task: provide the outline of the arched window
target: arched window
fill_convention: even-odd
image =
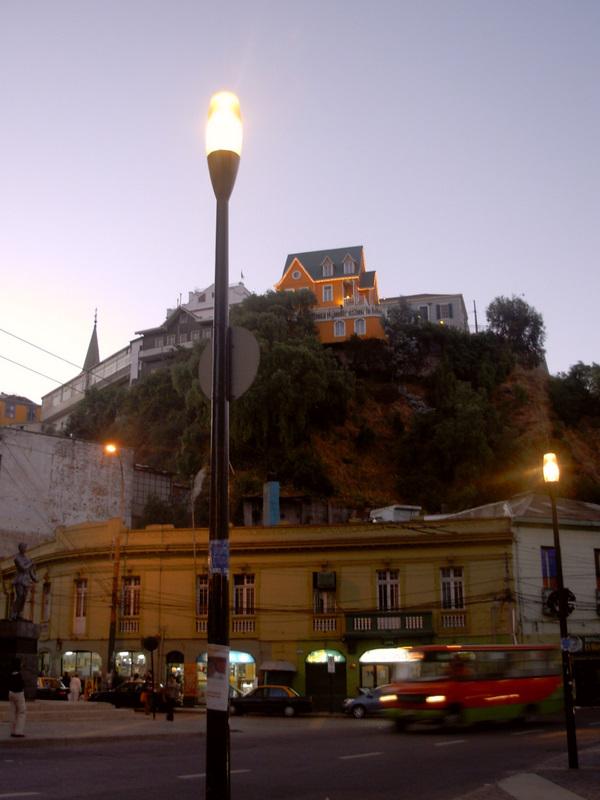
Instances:
[[[354,333],[358,336],[364,336],[366,333],[366,323],[364,318],[357,318],[354,323]]]
[[[336,320],[334,323],[334,337],[345,337],[345,322],[342,320]]]

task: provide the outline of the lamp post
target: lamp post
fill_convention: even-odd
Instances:
[[[115,668],[115,646],[117,613],[119,594],[120,548],[120,538],[121,528],[124,524],[124,470],[119,447],[114,443],[107,443],[104,447],[104,453],[112,457],[117,457],[120,469],[119,526],[113,544],[113,570],[111,596],[111,607],[107,651],[107,679],[110,675],[111,686],[113,680]]]
[[[568,763],[570,768],[578,768],[578,757],[573,697],[573,680],[569,653],[567,649],[568,631],[567,623],[569,595],[569,591],[564,585],[556,500],[556,489],[560,476],[560,471],[555,453],[546,453],[543,460],[543,474],[551,503],[557,585],[559,629],[560,629],[563,685],[564,702],[568,755]]]
[[[210,462],[208,629],[206,771],[206,797],[210,800],[230,800],[229,726],[228,719],[229,687],[229,488],[228,483],[229,451],[230,343],[228,320],[228,204],[234,185],[239,165],[242,141],[242,124],[238,98],[230,92],[220,92],[211,97],[206,133],[206,148],[209,173],[216,199],[216,230],[214,314],[212,340],[213,349]]]

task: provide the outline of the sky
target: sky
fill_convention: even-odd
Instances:
[[[0,391],[36,400],[80,372],[97,311],[101,359],[127,345],[137,331],[162,323],[168,308],[214,281],[215,204],[204,152],[204,127],[211,94],[225,88],[239,94],[244,124],[244,149],[230,207],[230,279],[260,294],[272,288],[281,276],[287,253],[363,245],[368,269],[377,270],[380,297],[427,292],[463,294],[473,330],[475,306],[480,330],[489,304],[498,295],[522,297],[545,318],[548,369],[554,374],[578,362],[600,362],[599,338],[594,321],[600,293],[600,46],[600,4],[595,0],[259,0],[0,0]]]

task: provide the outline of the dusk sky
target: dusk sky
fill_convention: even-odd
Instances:
[[[203,130],[211,94],[226,87],[239,95],[244,123],[244,150],[230,208],[230,279],[260,293],[274,287],[290,252],[364,245],[367,268],[376,270],[381,297],[427,292],[463,294],[473,330],[473,302],[482,326],[487,305],[498,295],[520,295],[543,315],[547,332],[547,362],[553,374],[579,361],[600,362],[596,316],[600,294],[600,3],[596,0],[395,0],[243,1],[163,0],[0,0],[0,391],[28,396],[36,401],[79,370],[18,340],[16,335],[82,366],[97,307],[100,354],[102,359],[129,343],[135,331],[161,324],[167,308],[213,282],[215,202],[206,167]]]

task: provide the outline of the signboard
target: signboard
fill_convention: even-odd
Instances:
[[[227,711],[229,699],[229,647],[222,645],[208,644],[207,680],[206,697],[206,705],[207,709],[222,711]]]
[[[327,669],[328,673],[335,673],[335,657],[332,655],[328,655],[327,660]]]

